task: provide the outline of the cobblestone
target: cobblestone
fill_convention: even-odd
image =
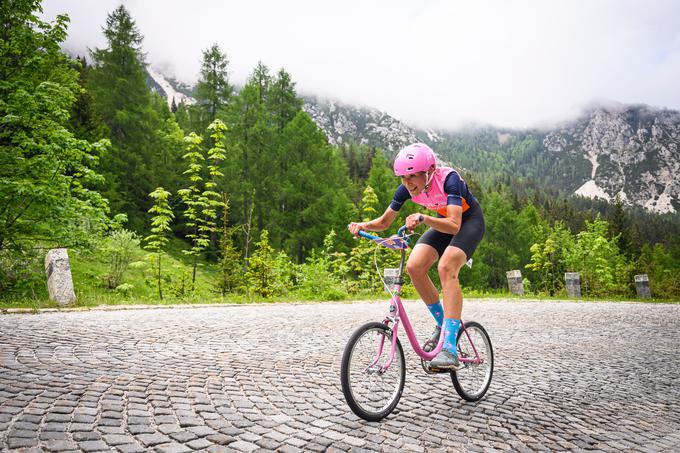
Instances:
[[[0,451],[119,451],[124,452],[253,451],[531,451],[535,450],[674,451],[680,441],[680,305],[662,304],[473,300],[465,301],[464,318],[481,322],[491,336],[495,353],[494,379],[485,399],[473,404],[459,399],[447,375],[425,375],[404,334],[401,338],[407,361],[407,381],[398,409],[380,423],[366,423],[347,408],[339,384],[340,358],[349,335],[364,322],[381,320],[387,307],[382,303],[267,305],[159,310],[103,311],[0,315]],[[431,331],[432,318],[420,302],[405,303],[416,331],[425,336]]]

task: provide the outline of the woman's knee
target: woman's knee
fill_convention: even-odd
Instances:
[[[409,260],[406,265],[406,269],[408,274],[412,279],[421,277],[427,274],[429,267],[426,267],[422,262],[418,262],[413,260]]]
[[[440,278],[442,282],[449,280],[457,280],[458,276],[458,272],[459,268],[455,266],[453,262],[451,261],[440,260],[438,267],[438,271]]]
[[[418,278],[426,275],[434,262],[437,258],[437,253],[435,249],[429,245],[419,244],[417,243],[406,264],[406,270],[411,278]]]
[[[438,272],[442,281],[451,279],[456,280],[458,279],[458,274],[466,259],[465,253],[459,249],[450,247],[440,260],[438,266]]]

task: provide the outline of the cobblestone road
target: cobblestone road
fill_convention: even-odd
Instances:
[[[367,423],[357,418],[346,406],[340,389],[339,368],[344,345],[353,330],[365,322],[382,319],[386,306],[375,303],[247,306],[202,308],[0,315],[0,450],[35,451],[236,451],[277,450],[281,451],[368,450],[392,451],[587,450],[679,451],[680,443],[680,305],[494,301],[466,301],[464,317],[482,322],[493,340],[496,358],[494,378],[487,396],[478,403],[466,403],[457,396],[448,375],[425,375],[403,336],[408,368],[404,393],[396,411],[380,423]],[[428,311],[417,302],[406,304],[417,331],[424,335],[432,330]]]

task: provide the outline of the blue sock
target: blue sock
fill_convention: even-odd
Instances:
[[[455,319],[451,318],[445,318],[445,338],[443,348],[455,355],[457,355],[457,351],[456,344],[457,336],[460,326],[460,320]]]
[[[426,304],[437,324],[440,328],[442,326],[444,318],[443,308],[441,303],[439,300],[433,304]]]

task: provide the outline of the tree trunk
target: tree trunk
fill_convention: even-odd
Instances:
[[[158,257],[158,288],[160,300],[162,301],[163,299],[161,284],[161,256],[159,252]]]
[[[193,292],[195,287],[195,283],[197,264],[197,254],[194,254],[193,259],[193,265],[192,282],[192,286],[191,291]]]

